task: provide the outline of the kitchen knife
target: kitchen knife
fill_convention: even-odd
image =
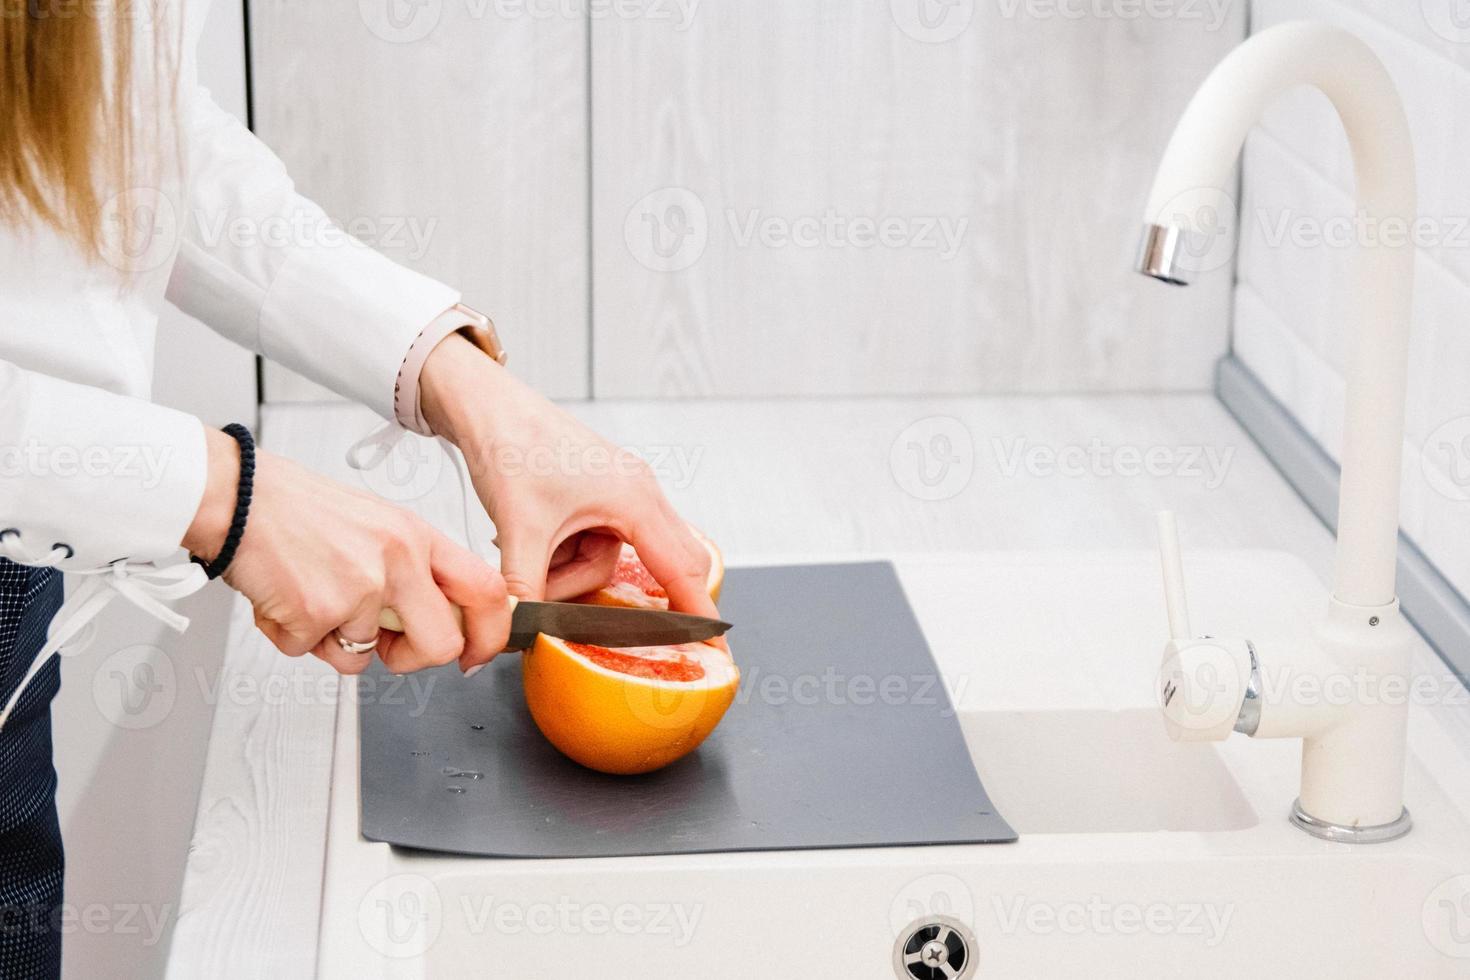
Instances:
[[[521,601],[511,597],[513,611],[511,631],[506,650],[523,650],[532,646],[539,632],[569,641],[613,648],[672,645],[710,639],[724,634],[732,625],[719,620],[666,610],[592,605],[578,603]],[[384,629],[402,633],[404,625],[394,609],[383,609],[378,624]],[[454,605],[455,616],[462,621],[462,610]]]

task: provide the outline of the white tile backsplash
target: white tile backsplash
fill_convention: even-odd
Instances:
[[[1470,180],[1470,112],[1470,19],[1456,0],[1410,0],[1401,4],[1364,0],[1252,0],[1252,31],[1305,17],[1337,24],[1364,38],[1384,62],[1402,92],[1415,142],[1420,214],[1428,236],[1417,257],[1404,478],[1403,528],[1462,591],[1470,592]],[[1281,234],[1297,221],[1310,228],[1353,216],[1353,168],[1342,128],[1325,96],[1304,88],[1281,97],[1248,142],[1243,163],[1242,226],[1235,303],[1233,350],[1298,419],[1334,456],[1341,445],[1345,303],[1343,285],[1349,272],[1350,247],[1308,243]]]

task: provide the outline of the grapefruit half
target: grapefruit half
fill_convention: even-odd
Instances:
[[[522,676],[527,706],[540,731],[562,754],[591,769],[620,776],[644,773],[666,766],[696,749],[717,725],[733,700],[739,683],[739,671],[727,651],[706,642],[657,647],[613,649],[569,642],[542,634],[522,659]],[[610,586],[574,600],[594,604],[667,608],[668,598],[629,545],[625,545]],[[710,595],[716,599],[723,577],[723,561],[712,542],[695,532],[711,553]]]

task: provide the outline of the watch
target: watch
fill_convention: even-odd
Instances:
[[[422,435],[434,435],[422,414],[419,393],[419,377],[430,354],[449,335],[459,333],[498,364],[504,365],[509,357],[489,316],[458,302],[432,321],[418,336],[410,347],[401,365],[395,386],[394,403],[395,416],[400,424]]]
[[[499,364],[504,366],[508,358],[508,354],[501,342],[493,322],[489,317],[460,302],[450,309],[444,316],[461,318],[464,322],[455,331],[464,336]]]

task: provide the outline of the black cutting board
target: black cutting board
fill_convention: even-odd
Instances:
[[[377,664],[360,683],[361,830],[368,839],[421,850],[504,857],[575,857],[1014,841],[1017,835],[991,805],[970,759],[943,681],[891,565],[885,562],[729,569],[720,603],[722,616],[736,625],[728,638],[742,673],[740,691],[722,723],[697,752],[656,773],[621,778],[589,771],[559,754],[537,731],[522,696],[519,655],[505,654],[473,678],[464,679],[453,665],[397,683]]]

